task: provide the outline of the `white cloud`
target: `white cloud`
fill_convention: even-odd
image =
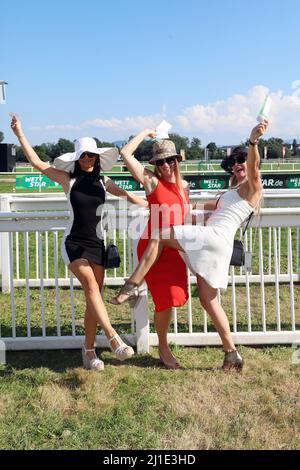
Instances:
[[[67,124],[59,125],[54,125],[50,124],[52,125],[46,125],[45,128],[47,130],[76,130],[80,129],[80,126],[76,125]]]
[[[123,118],[113,117],[107,119],[102,117],[86,120],[77,124],[49,124],[43,127],[32,127],[31,130],[36,132],[49,131],[64,131],[70,135],[77,134],[90,129],[89,134],[96,128],[101,129],[106,138],[123,138],[146,127],[155,128],[163,118],[174,124],[173,131],[183,135],[199,137],[205,145],[208,141],[214,141],[218,144],[237,144],[247,138],[251,129],[256,123],[256,117],[266,95],[270,93],[272,98],[272,104],[269,129],[266,137],[274,136],[286,139],[299,138],[300,132],[300,82],[296,81],[291,86],[291,95],[286,95],[280,90],[271,93],[269,89],[261,85],[253,86],[245,95],[235,94],[227,98],[210,103],[200,103],[187,107],[173,117],[167,114],[165,105],[159,112],[149,115],[128,116]]]
[[[57,131],[67,131],[74,130],[78,131],[91,128],[101,128],[119,132],[122,136],[126,133],[135,132],[147,127],[154,128],[165,118],[166,109],[164,105],[161,111],[155,114],[146,116],[141,115],[130,117],[131,116],[120,119],[115,117],[109,118],[111,119],[98,118],[86,120],[81,123],[76,125],[68,124],[49,124],[44,127],[37,126],[31,127],[31,131],[42,131],[46,130]]]
[[[256,122],[256,117],[265,97],[270,91],[266,87],[259,85],[250,89],[246,95],[236,94],[226,99],[207,104],[198,104],[185,108],[182,113],[176,117],[176,121],[184,133],[190,134],[194,133],[204,140],[213,140],[219,143],[227,143],[238,142],[245,139],[249,132]],[[300,96],[296,93],[289,95],[285,95],[280,90],[271,94],[272,100],[272,106],[270,116],[270,125],[268,134],[285,138],[289,138],[300,134]]]
[[[115,118],[109,119],[105,119],[98,118],[94,119],[85,121],[81,124],[80,128],[92,128],[96,127],[99,128],[114,129],[118,129],[120,126],[122,122],[120,119]]]

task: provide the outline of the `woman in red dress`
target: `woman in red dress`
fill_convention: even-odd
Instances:
[[[176,151],[174,143],[168,139],[155,142],[153,148],[153,157],[149,160],[155,167],[154,172],[146,169],[133,155],[139,144],[147,137],[155,138],[156,134],[155,130],[145,129],[127,143],[121,151],[125,164],[135,179],[143,185],[149,205],[150,215],[148,223],[139,241],[137,249],[138,258],[140,259],[146,248],[151,237],[151,233],[154,229],[183,224],[185,216],[188,211],[188,183],[182,180],[178,163],[182,158]],[[172,314],[172,307],[182,306],[188,298],[187,275],[186,266],[178,251],[171,248],[165,248],[157,263],[149,271],[145,279],[154,301],[155,307],[154,322],[159,342],[159,356],[165,366],[172,369],[180,369],[180,364],[170,351],[167,340],[167,336]],[[118,300],[114,298],[113,303],[117,304]]]

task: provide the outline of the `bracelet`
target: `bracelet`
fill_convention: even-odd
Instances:
[[[250,138],[249,141],[250,145],[255,146],[258,144],[257,141],[255,143],[251,142]]]
[[[23,134],[17,136],[19,139],[26,136]]]

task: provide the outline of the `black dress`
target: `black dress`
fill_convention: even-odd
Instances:
[[[70,220],[62,241],[61,251],[64,262],[68,265],[75,260],[82,258],[97,264],[104,266],[105,262],[105,247],[103,239],[103,233],[101,221],[101,216],[106,196],[106,192],[102,180],[91,173],[82,171],[76,179],[71,179],[68,193],[66,194],[70,210]]]

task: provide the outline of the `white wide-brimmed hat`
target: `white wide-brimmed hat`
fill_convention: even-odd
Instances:
[[[99,155],[100,161],[100,166],[102,171],[109,171],[117,161],[119,156],[119,152],[117,148],[111,147],[97,148],[97,144],[94,138],[87,137],[76,139],[75,144],[75,152],[67,153],[60,156],[54,159],[53,166],[58,169],[71,173],[74,171],[75,163],[80,157],[84,152],[88,152],[93,153]]]

